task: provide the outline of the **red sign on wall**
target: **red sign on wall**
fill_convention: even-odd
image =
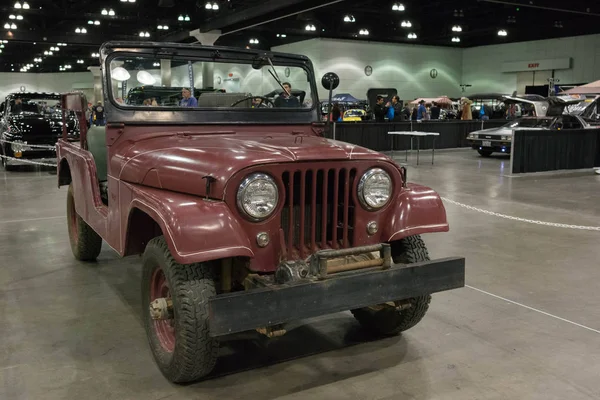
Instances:
[[[529,63],[528,66],[528,68],[538,68],[540,64],[538,63]]]

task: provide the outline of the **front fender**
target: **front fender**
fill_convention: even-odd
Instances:
[[[124,184],[128,189],[121,191],[121,207],[125,206],[128,211],[124,213],[122,226],[126,226],[126,233],[121,237],[130,239],[137,236],[135,230],[143,227],[130,226],[131,216],[135,209],[142,211],[154,220],[159,226],[165,238],[172,256],[177,263],[188,264],[232,257],[254,257],[248,238],[227,205],[220,201],[207,200],[194,196],[136,185]],[[126,248],[125,242],[122,248]]]
[[[385,225],[385,228],[382,234],[382,239],[387,239],[387,242],[399,240],[405,237],[426,233],[441,232],[445,232],[449,231],[445,208],[439,195],[431,188],[415,184],[409,183],[406,188],[399,193],[394,204],[399,204],[389,216],[389,223]]]

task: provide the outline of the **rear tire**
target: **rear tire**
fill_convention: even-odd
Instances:
[[[486,157],[486,158],[491,156],[493,152],[494,151],[484,150],[478,150],[478,152],[482,157]]]
[[[95,261],[101,251],[102,243],[102,238],[76,213],[73,191],[73,186],[72,182],[69,186],[67,197],[67,218],[68,230],[71,248],[75,258],[80,261]]]
[[[415,326],[425,315],[429,307],[431,299],[431,295],[425,295],[399,302],[395,302],[395,306],[388,304],[383,304],[352,310],[354,316],[362,327],[376,334],[389,336],[396,335]],[[392,255],[395,263],[411,263],[430,260],[425,243],[419,235],[414,235],[392,243]],[[400,310],[396,309],[398,305],[408,303],[410,307]]]
[[[209,335],[209,313],[208,300],[216,295],[214,270],[208,264],[181,265],[175,262],[163,236],[151,240],[146,247],[143,257],[142,286],[142,310],[144,323],[151,351],[160,370],[167,379],[175,383],[182,383],[195,381],[207,375],[214,369],[218,355],[219,341]],[[170,298],[172,302],[172,318],[164,320],[152,320],[149,309],[151,302],[158,298]]]

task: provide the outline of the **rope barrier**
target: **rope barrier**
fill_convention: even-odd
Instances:
[[[47,150],[55,150],[57,146],[53,145],[39,145],[24,143],[25,142],[12,141],[4,140],[0,139],[0,143],[16,144],[24,147],[35,148],[39,148]]]
[[[445,202],[450,203],[455,205],[466,209],[501,218],[515,221],[533,224],[538,225],[546,226],[579,230],[594,231],[600,232],[600,227],[594,226],[583,226],[549,222],[534,220],[511,216],[486,210],[464,204],[444,197],[440,198]]]
[[[47,163],[31,160],[21,158],[17,158],[6,156],[0,154],[0,158],[4,158],[8,160],[12,160],[17,161],[20,163],[35,165],[47,166],[56,168],[58,164],[53,164]]]

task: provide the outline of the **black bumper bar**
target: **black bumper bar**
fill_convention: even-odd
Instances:
[[[397,264],[388,269],[363,271],[331,277],[325,280],[279,285],[220,295],[210,299],[210,334],[215,337],[279,324],[301,319],[334,313],[448,290],[463,287],[465,283],[465,258],[447,258],[411,264]]]

